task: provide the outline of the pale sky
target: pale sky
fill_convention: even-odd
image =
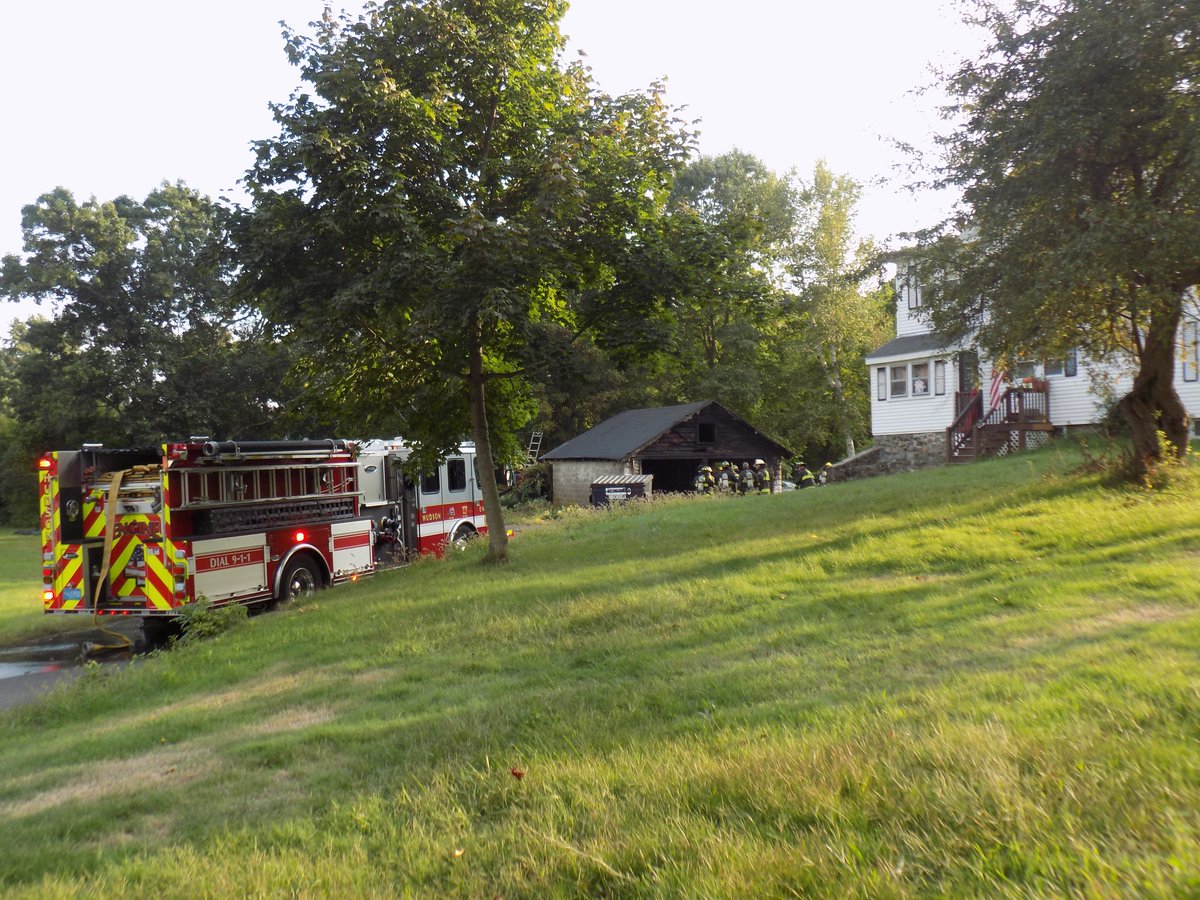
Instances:
[[[687,118],[700,119],[700,151],[711,156],[735,147],[758,156],[772,169],[809,174],[818,158],[864,184],[858,231],[882,239],[935,221],[946,209],[948,198],[909,195],[898,183],[887,183],[899,158],[888,138],[924,146],[938,123],[933,96],[916,96],[914,90],[931,82],[930,65],[949,67],[979,46],[982,36],[961,24],[950,0],[739,0],[574,0],[562,26],[574,49],[584,49],[600,88],[612,93],[641,88],[665,75],[669,102],[687,107]],[[71,189],[80,203],[90,197],[106,200],[125,194],[141,199],[163,181],[181,180],[206,195],[240,197],[237,182],[251,162],[250,141],[275,135],[267,103],[286,100],[300,79],[285,57],[279,20],[301,27],[321,15],[325,0],[57,0],[37,3],[5,3],[0,32],[0,203],[0,255],[21,250],[20,209],[57,185]],[[0,328],[37,307],[4,303],[0,308]],[[358,12],[359,0],[344,0],[332,6]]]

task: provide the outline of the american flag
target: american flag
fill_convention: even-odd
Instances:
[[[991,380],[989,392],[989,400],[988,411],[989,413],[999,405],[1003,389],[1003,384],[1006,374],[1004,370],[993,368],[991,374]]]

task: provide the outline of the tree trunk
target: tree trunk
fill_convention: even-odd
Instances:
[[[1132,475],[1140,480],[1146,478],[1162,459],[1164,451],[1182,459],[1186,453],[1189,438],[1187,413],[1174,388],[1175,341],[1182,308],[1177,304],[1170,315],[1153,317],[1146,334],[1132,390],[1119,402],[1120,409],[1130,427],[1133,445]],[[1170,444],[1169,449],[1160,443],[1159,431]]]
[[[819,347],[817,354],[819,362],[824,370],[834,396],[836,409],[835,416],[838,428],[842,433],[845,443],[847,458],[855,456],[855,445],[852,432],[849,426],[846,422],[844,390],[843,385],[837,365],[837,347],[830,347],[830,360],[828,362],[824,353]]]
[[[507,551],[508,541],[495,474],[495,468],[486,413],[482,349],[477,343],[471,350],[468,378],[469,406],[473,440],[475,444],[478,476],[483,493],[486,523],[488,531],[488,551],[485,557],[485,563],[502,564],[508,561]]]

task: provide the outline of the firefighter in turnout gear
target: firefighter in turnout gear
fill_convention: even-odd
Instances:
[[[744,461],[741,466],[739,477],[739,494],[748,494],[754,491],[756,483],[755,473],[750,467],[749,463]]]
[[[772,488],[772,478],[771,473],[762,459],[756,459],[754,465],[754,474],[756,490],[760,493],[770,493]]]
[[[711,466],[703,465],[698,470],[694,482],[695,491],[699,494],[706,494],[711,493],[716,484]]]
[[[822,486],[828,484],[832,472],[833,464],[830,462],[826,462],[823,468],[817,477],[817,484]]]
[[[802,460],[796,463],[793,474],[793,479],[797,489],[811,487],[816,485],[816,478]]]
[[[717,486],[718,491],[723,494],[730,493],[735,491],[733,480],[735,476],[731,465],[729,461],[723,461],[719,464],[716,476]]]

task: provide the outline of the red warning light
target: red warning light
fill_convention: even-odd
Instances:
[[[303,531],[298,531],[294,533],[294,538],[297,543],[302,542],[306,539],[306,533]]]
[[[47,456],[48,457],[43,457],[38,460],[38,467],[39,471],[52,474],[55,474],[55,462],[51,457]]]

